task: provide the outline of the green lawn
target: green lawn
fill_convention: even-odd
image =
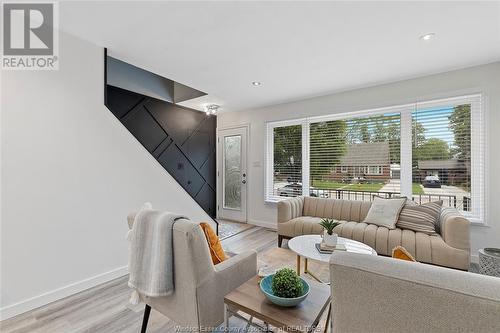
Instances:
[[[355,184],[348,184],[334,181],[320,180],[313,180],[312,186],[318,189],[338,189],[342,188],[344,190],[359,191],[376,192],[380,190],[384,185],[384,183],[377,183]],[[420,194],[424,194],[423,186],[417,183],[412,183],[412,193],[417,195]]]
[[[318,189],[337,189],[341,188],[346,190],[357,191],[366,191],[375,192],[381,189],[385,185],[382,183],[378,183],[356,184],[349,184],[338,182],[333,181],[317,180],[313,180],[312,186]]]
[[[339,182],[331,181],[325,181],[317,180],[313,180],[312,186],[318,189],[337,189],[347,185],[347,184]]]
[[[415,183],[413,183],[412,186],[412,193],[415,194],[424,194],[423,188],[421,184]]]
[[[359,191],[376,192],[380,190],[384,185],[383,183],[368,183],[364,184],[351,184],[342,189],[346,190]]]

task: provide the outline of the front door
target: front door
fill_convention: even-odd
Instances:
[[[247,186],[248,182],[247,171],[247,145],[248,127],[239,127],[230,129],[220,130],[218,137],[219,160],[218,167],[218,182],[220,191],[218,197],[218,218],[242,222],[247,222]]]

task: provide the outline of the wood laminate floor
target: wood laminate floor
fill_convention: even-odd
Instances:
[[[128,276],[125,276],[90,289],[23,314],[0,322],[0,329],[2,333],[42,332],[46,333],[91,332],[103,332],[107,333],[122,332],[126,333],[130,332],[139,333],[145,304],[131,305],[128,301],[131,292],[127,285]],[[258,227],[252,227],[223,240],[223,245],[226,250],[233,253],[238,253],[254,247],[259,253],[259,264],[272,259],[266,259],[266,251],[277,246],[277,235],[275,231]],[[147,333],[176,332],[175,323],[159,313],[152,310]],[[243,322],[233,317],[230,322],[230,327],[241,327]],[[293,264],[293,253],[290,260]]]
[[[114,333],[118,332],[131,333],[139,333],[145,304],[131,305],[128,301],[131,292],[127,285],[128,275],[106,283],[7,320],[0,322],[0,333],[21,333],[25,332],[44,333],[101,333]],[[236,254],[251,248],[258,250],[258,266],[267,270],[286,266],[295,267],[296,256],[290,251],[289,256],[276,258],[271,250],[277,246],[277,235],[275,231],[259,227],[252,227],[242,226],[242,231],[232,235],[222,241],[225,250]],[[147,332],[152,333],[183,332],[176,329],[176,324],[171,320],[153,310],[150,319]],[[310,261],[309,268],[320,278],[324,281],[329,281],[328,265]],[[232,317],[230,321],[230,328],[243,328],[245,324],[242,320]],[[320,327],[325,321],[325,314],[321,320]],[[477,272],[476,265],[470,271]],[[288,247],[285,240],[284,248]],[[239,332],[235,330],[231,332]]]

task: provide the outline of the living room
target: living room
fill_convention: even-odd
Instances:
[[[500,185],[500,159],[496,145],[500,138],[500,1],[392,2],[377,1],[209,2],[137,1],[48,1],[33,3],[2,2],[1,143],[1,332],[141,332],[263,330],[346,332],[500,332],[500,208],[495,201]]]

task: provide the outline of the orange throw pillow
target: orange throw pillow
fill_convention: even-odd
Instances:
[[[401,246],[396,246],[392,251],[392,257],[398,259],[409,261],[416,262],[416,261],[412,255],[403,247]]]
[[[227,259],[225,253],[223,249],[220,241],[218,237],[209,224],[203,221],[200,225],[205,235],[209,248],[213,264],[216,265],[222,262]]]

